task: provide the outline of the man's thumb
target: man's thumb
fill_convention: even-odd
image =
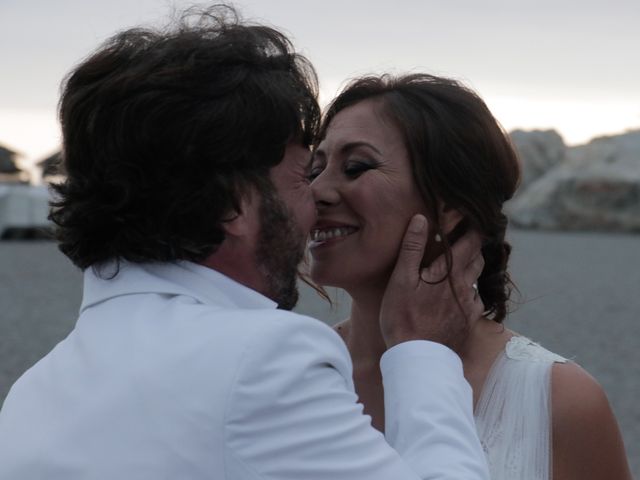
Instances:
[[[412,217],[404,236],[393,276],[403,278],[419,278],[421,265],[428,236],[428,226],[426,218],[422,214],[417,214]]]

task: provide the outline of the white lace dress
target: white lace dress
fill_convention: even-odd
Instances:
[[[566,359],[547,350],[525,337],[514,336],[509,341],[494,363],[488,375],[475,410],[475,418],[480,440],[487,456],[492,480],[551,480],[551,367],[555,362],[566,363]]]

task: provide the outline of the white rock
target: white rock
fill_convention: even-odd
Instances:
[[[519,194],[529,185],[548,171],[563,162],[566,158],[567,148],[561,136],[554,130],[535,130],[531,131],[516,130],[510,133],[510,135],[513,144],[517,151],[522,170],[522,176]]]
[[[586,145],[569,149],[567,161],[554,168],[534,182],[523,192],[507,205],[507,211],[514,225],[531,228],[597,230],[640,232],[640,130],[616,136],[597,138]]]

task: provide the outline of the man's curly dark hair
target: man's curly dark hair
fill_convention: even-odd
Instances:
[[[293,140],[310,144],[319,124],[317,76],[309,61],[295,52],[289,40],[281,33],[267,26],[242,24],[233,8],[224,5],[197,12],[186,12],[170,29],[131,29],[115,35],[75,68],[65,80],[58,110],[63,132],[63,160],[68,176],[64,182],[53,186],[54,196],[50,218],[55,224],[60,250],[82,269],[112,260],[137,262],[185,260],[200,261],[209,256],[224,239],[223,222],[240,209],[240,197],[248,186],[270,190],[269,169],[282,161],[286,145]]]

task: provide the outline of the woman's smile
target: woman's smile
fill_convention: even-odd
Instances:
[[[313,280],[324,285],[336,286],[350,291],[351,287],[360,288],[367,282],[384,284],[396,259],[402,236],[413,213],[424,211],[424,203],[413,179],[409,155],[400,132],[397,127],[386,119],[379,100],[367,100],[345,109],[336,115],[327,129],[325,136],[314,151],[310,177],[319,217],[311,230],[309,249],[311,254],[310,271]]]
[[[341,225],[339,226],[325,226],[321,227],[317,226],[311,230],[309,248],[314,249],[341,241],[359,230],[356,226]]]

